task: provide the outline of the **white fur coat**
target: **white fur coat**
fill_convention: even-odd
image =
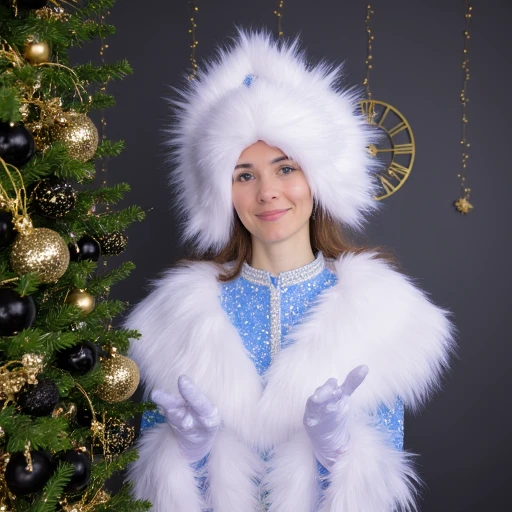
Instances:
[[[397,451],[383,432],[375,428],[372,417],[382,403],[392,408],[398,395],[410,409],[418,407],[439,384],[440,374],[448,365],[448,359],[453,347],[452,328],[446,312],[435,306],[404,276],[370,254],[344,256],[334,263],[339,283],[322,293],[306,318],[288,334],[295,342],[280,352],[268,372],[264,386],[238,335],[220,304],[220,283],[215,279],[218,271],[212,263],[196,263],[170,270],[157,284],[153,292],[134,309],[128,320],[128,327],[142,331],[142,339],[132,343],[130,356],[138,362],[146,392],[156,388],[176,394],[178,375],[189,375],[219,408],[222,423],[207,464],[209,486],[208,505],[216,512],[255,512],[261,510],[255,479],[262,477],[269,496],[270,512],[313,512],[318,498],[316,461],[302,422],[306,399],[331,376],[342,381],[350,370],[363,363],[370,367],[368,376],[352,397],[352,410],[348,427],[351,439],[351,448],[333,467],[329,476],[331,483],[324,495],[321,512],[385,512],[414,509],[416,478],[409,453]],[[145,432],[138,442],[140,458],[129,468],[129,478],[134,484],[134,496],[152,501],[154,512],[200,512],[205,506],[198,490],[193,471],[181,457],[171,428],[165,423]],[[258,451],[274,449],[270,467],[264,469]]]

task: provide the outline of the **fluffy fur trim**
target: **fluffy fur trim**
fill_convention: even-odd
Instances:
[[[133,485],[133,494],[136,499],[150,500],[153,506],[152,511],[157,512],[178,511],[199,512],[203,510],[203,502],[194,477],[194,471],[180,454],[177,442],[170,427],[166,424],[160,424],[147,432],[137,441],[137,448],[140,458],[128,467],[127,478]]]
[[[342,380],[351,369],[361,364],[369,365],[369,375],[352,397],[351,436],[354,447],[333,470],[331,487],[325,498],[334,512],[382,512],[393,506],[407,510],[414,499],[410,484],[415,479],[408,455],[394,451],[387,438],[368,424],[381,403],[392,406],[399,395],[408,407],[416,408],[438,387],[441,373],[447,366],[453,346],[452,328],[446,312],[434,305],[411,281],[371,254],[345,255],[333,264],[339,280],[337,285],[325,291],[304,320],[288,333],[294,342],[281,350],[270,368],[264,386],[242,343],[220,304],[220,285],[216,279],[218,268],[209,263],[196,263],[170,271],[158,284],[152,294],[134,309],[126,325],[142,331],[143,339],[132,343],[130,355],[138,362],[146,391],[157,388],[176,393],[178,375],[188,374],[219,408],[226,436],[225,447],[212,454],[214,464],[209,469],[212,497],[223,512],[223,492],[234,503],[251,503],[253,497],[244,490],[239,496],[230,494],[228,460],[247,487],[238,482],[237,488],[247,489],[262,468],[252,450],[275,449],[271,472],[267,476],[267,486],[275,503],[272,510],[276,512],[306,511],[315,498],[318,486],[314,479],[314,459],[310,444],[303,432],[302,419],[307,398],[331,376]],[[161,446],[156,444],[140,453],[150,467],[171,465]],[[301,493],[296,489],[295,478],[301,482]]]
[[[170,179],[177,190],[179,213],[183,216],[185,238],[191,240],[201,250],[222,248],[229,240],[233,219],[231,192],[234,167],[242,151],[259,140],[279,149],[298,162],[304,171],[314,197],[333,218],[352,227],[360,227],[365,213],[377,207],[377,202],[373,200],[376,186],[372,176],[376,161],[369,156],[366,147],[376,140],[376,132],[365,122],[358,109],[358,93],[354,89],[342,91],[338,85],[342,75],[341,66],[335,67],[323,62],[315,66],[309,65],[305,54],[299,50],[298,40],[279,46],[268,32],[251,33],[240,30],[231,48],[218,50],[217,56],[199,70],[197,77],[177,92],[178,98],[172,101],[177,120],[169,132],[175,167]],[[256,77],[249,87],[242,83],[249,74]]]
[[[416,491],[414,486],[420,483],[412,467],[412,456],[406,452],[396,450],[389,442],[383,433],[379,431],[372,425],[361,418],[357,420],[353,419],[349,427],[351,439],[349,449],[332,468],[329,476],[330,484],[325,493],[320,512],[392,512],[417,510],[415,503]]]

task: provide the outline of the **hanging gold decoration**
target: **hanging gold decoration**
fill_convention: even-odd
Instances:
[[[89,314],[93,310],[95,306],[95,298],[90,294],[86,291],[81,289],[75,289],[68,294],[65,300],[66,303],[73,305],[81,309],[85,314]]]
[[[276,16],[277,20],[277,32],[279,43],[283,39],[283,35],[284,35],[282,24],[283,12],[284,0],[278,0],[278,6],[276,10],[274,10],[274,15]]]
[[[62,119],[56,120],[51,133],[53,141],[65,143],[71,158],[84,162],[92,158],[97,150],[98,144],[98,132],[95,125],[87,115],[72,111],[63,113]]]
[[[415,142],[413,133],[410,125],[404,116],[396,108],[389,104],[381,101],[373,100],[370,88],[370,72],[373,67],[373,57],[372,53],[374,37],[371,30],[370,22],[373,12],[371,5],[367,5],[367,12],[365,22],[367,37],[367,51],[366,64],[367,72],[363,83],[366,87],[367,99],[360,102],[361,112],[367,122],[384,133],[383,142],[378,145],[373,144],[368,147],[369,154],[374,158],[378,156],[385,158],[384,162],[385,168],[378,172],[377,176],[380,182],[380,189],[374,199],[382,200],[390,196],[402,187],[409,176],[413,166],[415,157]]]
[[[195,0],[190,0],[188,1],[190,16],[190,27],[189,32],[191,39],[190,49],[190,54],[191,72],[189,76],[189,80],[195,79],[198,67],[197,62],[195,56],[195,52],[198,45],[198,41],[196,39],[196,30],[197,26],[195,22],[195,16],[199,9],[196,4]]]
[[[102,361],[102,365],[104,376],[104,382],[98,386],[97,392],[98,396],[105,401],[111,403],[120,402],[128,399],[134,394],[138,386],[140,379],[140,375],[138,367],[134,361],[127,357],[119,354],[113,348],[110,356]]]
[[[102,489],[100,489],[95,492],[94,496],[90,496],[90,494],[86,493],[79,502],[68,503],[66,498],[59,502],[60,508],[63,512],[92,512],[97,506],[102,505],[108,502],[111,497],[109,493]]]
[[[37,41],[31,36],[26,42],[24,47],[23,56],[30,64],[34,65],[38,65],[50,62],[51,51],[50,46],[47,42],[43,41]]]
[[[43,371],[43,357],[38,354],[25,354],[21,361],[9,361],[0,368],[0,400],[5,401],[3,405],[4,407],[10,403],[15,401],[15,395],[20,392],[23,387],[27,384],[33,385],[38,383],[36,376]],[[12,365],[16,367],[11,369]]]
[[[47,228],[34,228],[30,219],[27,214],[26,199],[26,192],[20,171],[0,158],[0,165],[7,176],[14,191],[15,198],[10,197],[6,189],[0,184],[0,203],[12,213],[14,227],[19,233],[11,248],[10,261],[13,271],[19,275],[30,273],[35,273],[43,284],[57,281],[67,269],[69,264],[69,251],[65,242],[58,233]]]
[[[52,283],[57,281],[66,271],[69,265],[70,257],[68,248],[62,237],[56,232],[47,228],[30,228],[22,231],[18,235],[12,246],[10,258],[11,267],[16,274],[21,275],[29,273],[35,273],[42,283]]]
[[[460,180],[461,197],[453,203],[455,207],[461,214],[468,214],[473,208],[470,199],[471,189],[466,186],[466,178],[467,160],[470,158],[468,153],[470,144],[467,140],[466,132],[468,123],[467,108],[467,103],[469,102],[468,93],[468,84],[470,77],[468,51],[470,35],[469,31],[470,27],[470,22],[472,15],[472,6],[470,0],[466,0],[466,10],[465,14],[466,26],[464,32],[464,42],[462,66],[464,75],[463,86],[460,97],[462,108],[462,133],[461,137],[462,155],[461,169],[457,176]]]

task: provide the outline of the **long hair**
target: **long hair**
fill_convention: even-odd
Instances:
[[[328,259],[337,259],[344,254],[350,253],[357,254],[368,252],[374,253],[376,258],[382,259],[396,266],[396,259],[390,251],[381,247],[375,247],[371,248],[354,244],[344,235],[340,225],[319,206],[315,216],[310,218],[310,243],[314,252],[321,251],[324,257]],[[236,278],[240,273],[244,262],[250,263],[252,258],[252,245],[251,236],[235,212],[232,234],[228,243],[217,253],[194,253],[187,259],[194,261],[211,261],[219,265],[220,271],[217,279],[221,282],[227,282]]]

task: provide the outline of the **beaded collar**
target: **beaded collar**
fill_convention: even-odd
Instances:
[[[300,268],[288,271],[282,272],[278,274],[277,278],[273,278],[270,272],[254,268],[244,262],[241,271],[241,276],[247,280],[255,284],[267,286],[277,282],[276,286],[281,287],[286,287],[304,282],[317,276],[324,270],[325,266],[323,255],[320,251],[314,261]]]

